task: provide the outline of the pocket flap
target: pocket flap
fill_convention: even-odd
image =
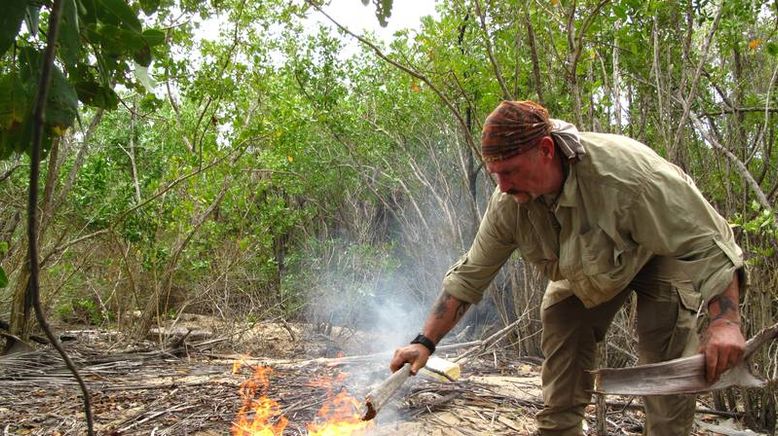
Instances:
[[[701,294],[696,290],[691,282],[687,281],[673,282],[673,286],[678,293],[681,304],[687,309],[694,312],[698,312],[701,307],[702,299]]]

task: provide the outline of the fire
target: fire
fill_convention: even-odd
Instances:
[[[362,421],[360,412],[361,404],[343,388],[338,394],[333,395],[333,384],[342,382],[347,374],[341,373],[334,378],[321,378],[308,383],[312,386],[327,388],[327,399],[318,412],[315,421],[306,425],[309,436],[333,436],[363,434],[365,430],[370,429],[374,425],[372,421]]]
[[[266,396],[269,386],[269,375],[273,370],[269,367],[258,366],[252,377],[241,384],[240,393],[243,404],[232,427],[232,434],[236,436],[281,436],[288,422],[287,418],[281,414],[279,403]],[[233,372],[237,372],[240,367],[240,363],[236,363],[233,367]],[[249,415],[254,412],[253,420]]]
[[[272,371],[271,367],[257,366],[251,378],[242,383],[239,392],[243,403],[232,426],[232,435],[237,436],[281,436],[288,423],[288,419],[282,414],[279,403],[267,396],[270,384],[269,376]],[[340,373],[334,377],[323,377],[309,381],[307,386],[326,389],[327,397],[313,422],[306,425],[309,436],[333,436],[362,435],[374,426],[373,422],[362,421],[360,412],[361,404],[342,387],[348,374]],[[243,363],[242,359],[233,363],[233,373],[237,373]],[[338,393],[334,395],[335,385],[341,386]]]

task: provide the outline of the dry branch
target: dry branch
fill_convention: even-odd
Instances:
[[[411,375],[411,365],[406,363],[402,368],[394,373],[366,396],[365,405],[362,415],[362,421],[372,420],[391,397]]]
[[[618,369],[602,369],[595,371],[595,392],[603,394],[642,395],[660,395],[697,393],[723,389],[730,386],[763,387],[767,382],[752,375],[749,359],[758,348],[778,337],[778,323],[763,330],[747,342],[743,360],[740,364],[724,373],[718,381],[712,384],[705,381],[705,358],[703,354],[658,363]]]

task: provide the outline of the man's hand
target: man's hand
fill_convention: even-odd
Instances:
[[[700,351],[705,354],[706,374],[706,381],[711,384],[718,380],[722,373],[740,363],[745,349],[745,339],[740,329],[740,319],[738,303],[739,299],[739,280],[736,272],[732,281],[724,292],[711,300],[708,307],[711,320],[704,334]]]
[[[429,350],[424,346],[420,344],[411,344],[395,350],[393,358],[390,364],[390,368],[393,373],[398,370],[406,363],[410,363],[412,367],[410,371],[412,375],[416,375],[418,371],[424,367],[430,355]]]
[[[701,350],[705,354],[706,372],[706,382],[713,383],[718,380],[722,373],[740,363],[744,352],[745,344],[745,338],[741,332],[739,324],[723,318],[719,318],[711,322],[703,336],[703,342]]]
[[[426,321],[421,333],[436,345],[444,335],[462,318],[471,304],[453,297],[444,291],[440,295]],[[390,365],[392,373],[398,370],[406,363],[411,363],[411,374],[415,375],[420,369],[424,367],[431,353],[429,349],[423,345],[418,343],[405,346],[396,350]]]

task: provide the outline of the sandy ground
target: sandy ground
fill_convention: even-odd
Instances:
[[[157,330],[145,343],[131,343],[119,333],[83,328],[67,332],[74,340],[65,342],[89,384],[97,434],[228,435],[241,415],[253,421],[257,413],[243,409],[246,404],[256,404],[262,396],[275,401],[281,413],[289,420],[284,435],[308,434],[307,425],[321,420],[315,416],[336,393],[352,394],[360,408],[365,394],[388,376],[388,354],[354,358],[354,350],[365,349],[371,335],[344,329],[278,322],[256,323],[252,325],[225,324],[214,318],[186,314]],[[534,416],[541,404],[539,366],[499,348],[461,362],[461,378],[452,383],[413,376],[380,413],[368,429],[355,435],[529,435],[535,432]],[[78,435],[86,433],[79,391],[54,351],[42,347],[35,352],[0,357],[0,427],[5,435]],[[622,406],[637,404],[639,400],[615,399],[608,413],[609,434],[641,434],[642,411]],[[714,434],[713,429],[737,430],[738,423],[700,414],[696,434]],[[246,391],[246,380],[257,380],[256,367],[272,367],[264,387]],[[587,429],[595,428],[594,408],[587,409]],[[170,349],[185,334],[187,346]]]

